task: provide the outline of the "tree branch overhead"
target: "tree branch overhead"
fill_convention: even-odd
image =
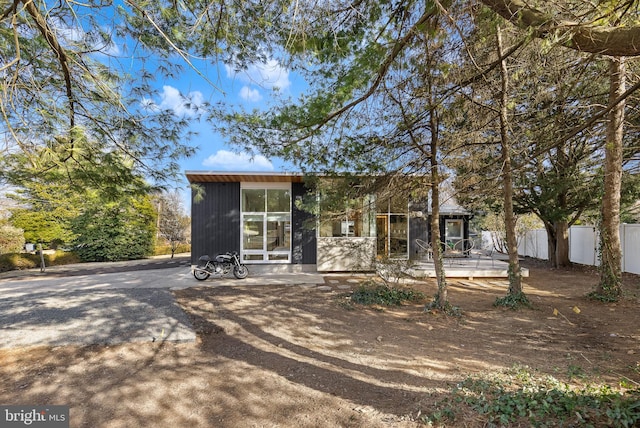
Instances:
[[[640,56],[640,26],[626,26],[609,27],[601,25],[587,24],[559,19],[532,7],[520,0],[481,0],[482,3],[507,20],[518,27],[523,29],[532,28],[538,37],[558,36],[565,40],[561,43],[566,47],[584,52],[613,56]]]

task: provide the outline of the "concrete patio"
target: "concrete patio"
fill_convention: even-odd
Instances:
[[[466,278],[471,280],[475,278],[508,278],[508,256],[496,253],[491,254],[480,251],[472,251],[469,257],[444,257],[444,267],[446,278]],[[422,260],[416,262],[407,273],[415,278],[435,278],[436,275],[433,260]],[[522,277],[529,277],[529,270],[522,267]]]

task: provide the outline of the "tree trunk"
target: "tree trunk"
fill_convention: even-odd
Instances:
[[[442,309],[446,308],[448,300],[446,277],[443,260],[443,250],[441,242],[439,215],[439,186],[438,182],[432,182],[431,188],[432,190],[431,209],[432,213],[431,218],[431,244],[433,252],[433,260],[436,276],[438,290],[434,300],[435,307]],[[437,178],[439,174],[432,172],[431,176]]]
[[[555,267],[565,267],[570,265],[569,254],[569,227],[567,221],[562,220],[554,223],[555,235]]]
[[[556,265],[557,261],[556,252],[556,231],[554,225],[545,221],[545,227],[547,234],[548,258],[549,266],[552,268],[558,267]]]
[[[448,307],[448,294],[443,259],[443,249],[441,243],[439,215],[439,188],[440,180],[438,159],[437,155],[439,142],[438,140],[437,119],[433,108],[430,117],[431,130],[430,153],[431,187],[431,244],[433,252],[433,261],[436,274],[438,290],[434,300],[434,307],[446,310]]]
[[[509,258],[509,267],[508,271],[509,279],[509,288],[508,295],[519,297],[523,294],[522,286],[521,271],[519,263],[517,244],[516,224],[516,220],[513,209],[513,184],[511,158],[510,156],[511,148],[508,132],[508,73],[505,59],[502,59],[500,68],[502,84],[500,102],[500,121],[501,151],[503,167],[503,188],[507,247]],[[497,31],[497,45],[499,58],[503,57],[502,39],[499,25]]]
[[[605,147],[605,166],[604,191],[601,209],[600,251],[601,252],[600,281],[596,289],[596,293],[599,297],[609,300],[617,300],[620,296],[622,291],[621,284],[622,271],[621,266],[622,252],[619,232],[620,226],[620,198],[622,175],[622,168],[625,101],[621,101],[610,110],[608,120]],[[611,58],[610,63],[610,85],[609,102],[610,106],[625,92],[625,65],[624,58]]]

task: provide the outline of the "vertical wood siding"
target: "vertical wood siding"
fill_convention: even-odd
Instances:
[[[191,255],[192,263],[196,264],[199,257],[205,254],[212,256],[229,251],[240,251],[240,183],[198,183],[205,191],[204,199],[198,203],[193,200],[193,192],[191,205],[192,221],[191,227],[192,233],[192,250]]]
[[[313,223],[314,216],[310,213],[296,208],[296,199],[304,197],[307,192],[307,190],[303,183],[292,183],[292,264],[316,264],[316,254],[317,256],[315,223]],[[309,224],[314,225],[311,229]]]

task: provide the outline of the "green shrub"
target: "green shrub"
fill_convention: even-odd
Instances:
[[[41,259],[39,254],[23,253],[12,253],[0,255],[0,272],[5,272],[15,270],[19,270],[30,269],[40,267],[41,263]],[[63,265],[80,262],[78,255],[72,252],[67,252],[58,250],[53,254],[44,254],[45,266],[50,266]]]
[[[4,272],[8,271],[34,268],[39,265],[39,261],[36,263],[33,259],[30,254],[9,253],[0,255],[0,272]]]
[[[155,223],[156,219],[154,207],[148,197],[137,198],[127,197],[114,202],[94,201],[84,212],[73,220],[73,230],[78,235],[73,244],[76,252],[83,261],[115,261],[141,259],[153,254],[156,231]]]
[[[171,254],[171,245],[156,245],[154,251],[154,255],[164,255]],[[176,249],[175,254],[186,253],[191,253],[191,244],[179,244]]]
[[[69,264],[80,263],[81,261],[80,257],[76,253],[67,251],[56,250],[55,254],[45,254],[45,264],[48,266],[65,265]]]
[[[390,287],[386,285],[377,283],[373,281],[368,281],[363,283],[355,290],[351,296],[351,301],[355,303],[366,305],[373,305],[396,306],[403,304],[405,302],[418,302],[424,300],[425,296],[423,293],[415,291],[409,288]]]

